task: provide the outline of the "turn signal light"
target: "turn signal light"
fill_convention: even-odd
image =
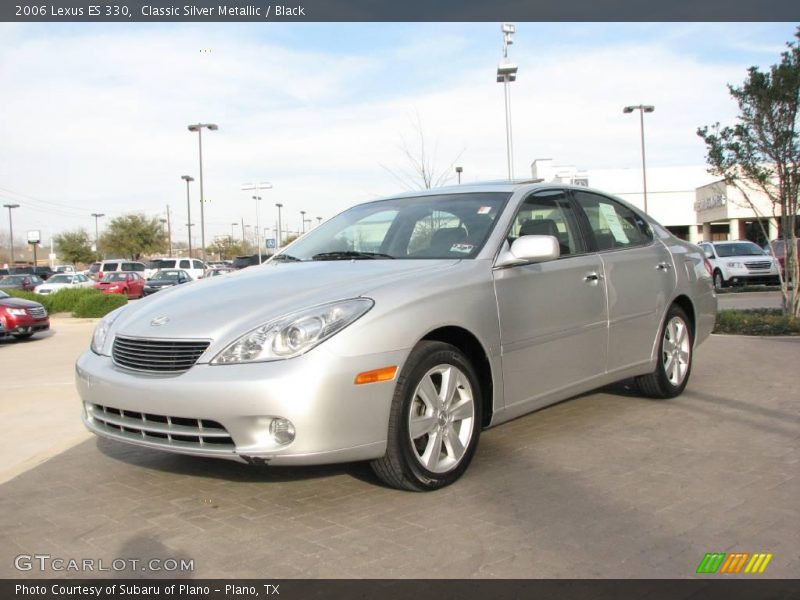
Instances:
[[[397,370],[397,366],[390,366],[387,367],[360,373],[355,377],[354,384],[359,385],[392,380],[394,377]]]

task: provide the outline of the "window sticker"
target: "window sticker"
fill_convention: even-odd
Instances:
[[[613,234],[617,242],[625,244],[630,243],[617,214],[613,206],[611,205],[600,202],[599,207],[600,212],[612,234]]]
[[[489,206],[482,206],[478,209],[477,214],[487,214],[491,212],[491,207]]]
[[[474,249],[474,245],[465,243],[456,243],[451,246],[450,251],[455,252],[468,254]]]

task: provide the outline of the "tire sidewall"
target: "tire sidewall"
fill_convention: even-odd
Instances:
[[[436,489],[448,485],[459,478],[468,467],[477,447],[481,429],[481,420],[482,398],[477,376],[471,364],[456,347],[441,343],[423,349],[420,355],[413,358],[413,363],[408,365],[408,371],[402,374],[395,395],[395,401],[400,405],[397,442],[403,459],[403,466],[406,476],[416,481],[425,489]],[[409,413],[417,386],[430,369],[442,364],[450,364],[460,369],[468,379],[472,388],[474,413],[472,434],[463,458],[455,468],[445,473],[436,473],[429,471],[420,464],[416,456],[408,430]]]
[[[667,397],[674,397],[680,395],[683,391],[688,383],[692,370],[694,354],[694,332],[690,322],[686,314],[680,307],[672,306],[666,316],[660,332],[658,359],[657,370],[659,382],[665,392]],[[671,383],[665,369],[663,361],[663,349],[665,338],[666,329],[670,321],[677,316],[682,320],[688,332],[689,338],[689,362],[687,371],[681,383],[676,386]]]
[[[714,273],[714,285],[715,289],[719,290],[725,287],[725,281],[721,271],[718,268]],[[719,285],[716,284],[719,282]]]

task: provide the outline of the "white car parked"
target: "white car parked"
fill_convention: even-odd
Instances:
[[[92,287],[94,282],[83,274],[59,273],[51,276],[44,284],[37,286],[34,290],[35,293],[43,295],[54,293],[62,289],[83,288],[88,288]]]
[[[186,271],[194,280],[203,278],[207,269],[207,267],[203,261],[197,259],[179,258],[156,258],[151,261],[148,268],[144,273],[145,279],[151,279],[157,271],[167,269],[178,269]]]
[[[699,244],[712,266],[714,286],[717,290],[730,285],[742,285],[750,283],[761,284],[779,284],[779,266],[776,260],[753,242],[742,240],[737,241],[705,242]]]

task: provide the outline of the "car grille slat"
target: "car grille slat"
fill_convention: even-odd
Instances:
[[[135,441],[143,441],[149,444],[175,449],[188,449],[229,453],[235,449],[235,445],[228,431],[220,423],[207,419],[165,416],[126,410],[95,404],[86,404],[87,413],[94,427],[111,435]]]
[[[771,263],[767,261],[761,262],[746,262],[745,265],[748,269],[754,270],[761,269],[768,269],[771,267]]]
[[[29,315],[35,318],[42,318],[47,316],[47,312],[45,308],[41,307],[36,307],[32,308],[27,308],[26,311]]]
[[[180,340],[133,338],[122,336],[117,336],[114,341],[112,349],[112,356],[116,365],[132,370],[161,373],[178,373],[185,372],[193,366],[208,347],[210,342],[206,340]]]

